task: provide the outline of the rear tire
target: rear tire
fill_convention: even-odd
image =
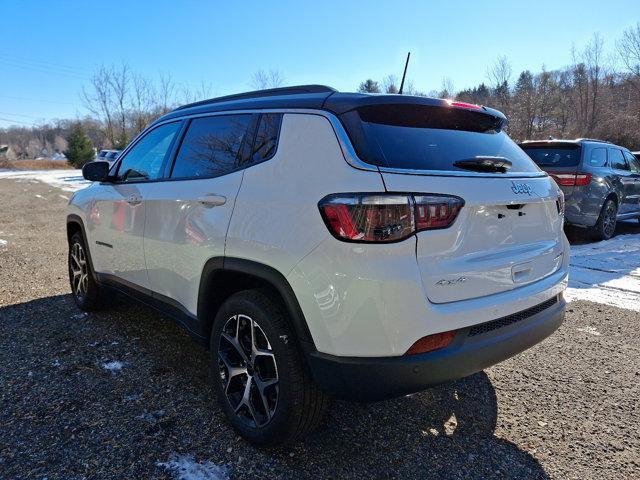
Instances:
[[[590,228],[589,232],[591,239],[598,241],[610,239],[614,235],[617,221],[617,207],[616,202],[610,198],[605,201],[595,226]]]
[[[68,265],[69,277],[72,295],[77,306],[84,311],[95,311],[104,308],[111,296],[107,291],[96,282],[94,276],[89,259],[89,254],[82,235],[79,231],[72,235],[69,245]]]
[[[252,443],[267,448],[298,441],[320,424],[328,404],[328,398],[311,379],[299,346],[291,329],[284,308],[260,291],[248,290],[234,294],[226,300],[218,312],[214,321],[210,343],[211,364],[213,380],[219,404],[230,422],[239,434]]]

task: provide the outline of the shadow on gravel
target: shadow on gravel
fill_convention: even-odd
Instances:
[[[372,405],[334,401],[322,428],[302,443],[286,450],[267,451],[256,449],[240,439],[224,421],[207,378],[207,355],[178,327],[151,309],[122,301],[105,312],[85,315],[78,311],[69,295],[60,295],[0,308],[0,384],[4,385],[0,399],[5,425],[0,444],[0,473],[4,466],[7,475],[22,474],[60,478],[73,474],[101,478],[121,478],[114,472],[125,472],[129,478],[156,478],[160,473],[157,466],[174,452],[185,452],[201,460],[228,465],[232,478],[260,477],[281,478],[471,478],[548,479],[537,459],[515,444],[494,435],[499,411],[493,386],[485,372],[411,396]],[[105,371],[105,362],[122,361],[122,371]],[[527,395],[521,391],[513,396]]]

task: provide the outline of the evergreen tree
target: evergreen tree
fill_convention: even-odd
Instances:
[[[361,83],[358,90],[361,93],[381,93],[381,90],[379,84],[375,81],[371,79],[367,79],[366,81]]]
[[[67,138],[68,148],[64,153],[69,163],[77,168],[81,168],[86,163],[90,161],[94,158],[95,154],[94,148],[90,140],[86,134],[81,124],[77,121],[72,128]]]

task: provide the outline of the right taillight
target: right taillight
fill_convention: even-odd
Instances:
[[[585,186],[589,184],[591,180],[592,176],[590,173],[560,172],[556,172],[549,174],[556,182],[560,186]]]
[[[461,198],[449,195],[369,193],[330,194],[319,202],[319,209],[326,224],[332,234],[340,240],[355,242],[387,243],[403,240],[420,230],[447,228],[454,222],[464,202]]]

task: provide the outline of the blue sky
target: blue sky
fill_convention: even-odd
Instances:
[[[157,77],[161,72],[170,73],[175,82],[196,87],[203,82],[211,84],[213,96],[249,90],[252,73],[259,69],[276,69],[283,73],[287,84],[323,83],[344,91],[355,90],[360,82],[369,77],[379,80],[391,72],[400,77],[407,50],[412,52],[408,78],[421,92],[440,89],[443,77],[450,77],[457,90],[485,81],[487,68],[499,55],[507,55],[516,74],[524,69],[556,68],[569,64],[572,44],[582,48],[596,31],[601,34],[610,53],[623,30],[640,21],[640,5],[637,0],[581,1],[406,1],[402,2],[352,1],[202,1],[63,1],[0,0],[0,127],[56,118],[74,118],[87,113],[78,95],[98,65],[127,63],[132,70],[149,77]]]

